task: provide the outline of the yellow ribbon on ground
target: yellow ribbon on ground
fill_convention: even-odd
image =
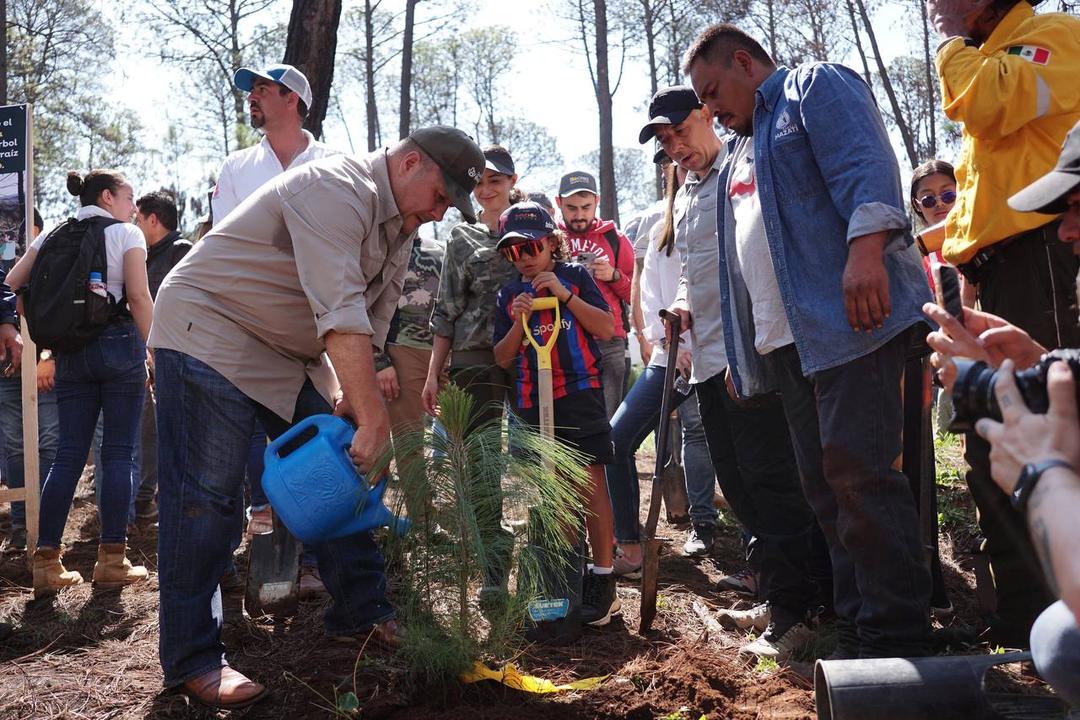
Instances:
[[[545,679],[522,674],[513,664],[509,664],[500,670],[494,670],[479,662],[475,662],[472,669],[461,676],[461,680],[466,683],[471,683],[483,680],[494,680],[512,688],[536,694],[547,694],[571,690],[589,690],[598,687],[608,676],[594,677],[578,680],[567,684],[557,685]]]

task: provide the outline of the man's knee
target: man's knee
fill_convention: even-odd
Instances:
[[[1080,706],[1080,635],[1074,614],[1062,601],[1057,601],[1044,611],[1033,625],[1030,638],[1033,657],[1038,672],[1066,701],[1075,706]]]

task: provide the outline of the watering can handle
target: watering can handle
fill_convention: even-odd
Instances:
[[[528,326],[528,316],[523,312],[521,316],[521,321],[526,338],[536,351],[540,369],[550,369],[551,350],[554,346],[559,334],[561,322],[560,302],[553,296],[533,298],[532,311],[554,309],[555,315],[553,326],[553,331],[543,346],[535,340]]]
[[[320,430],[315,422],[308,418],[304,418],[272,441],[272,450],[274,454],[281,458],[280,449],[291,442],[303,433],[308,431],[313,428]]]

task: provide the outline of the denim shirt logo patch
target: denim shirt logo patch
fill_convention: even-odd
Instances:
[[[773,139],[775,141],[799,132],[800,129],[797,122],[793,121],[788,110],[784,109],[778,117],[775,123],[776,132]]]

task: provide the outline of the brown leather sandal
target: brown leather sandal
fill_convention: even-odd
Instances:
[[[363,646],[367,649],[376,649],[388,651],[395,651],[401,647],[404,637],[404,629],[395,619],[391,619],[371,627],[354,635],[335,636],[333,639],[338,642]]]
[[[183,684],[182,689],[188,696],[208,708],[229,710],[247,707],[265,698],[269,694],[265,686],[251,680],[227,665],[209,671]]]

